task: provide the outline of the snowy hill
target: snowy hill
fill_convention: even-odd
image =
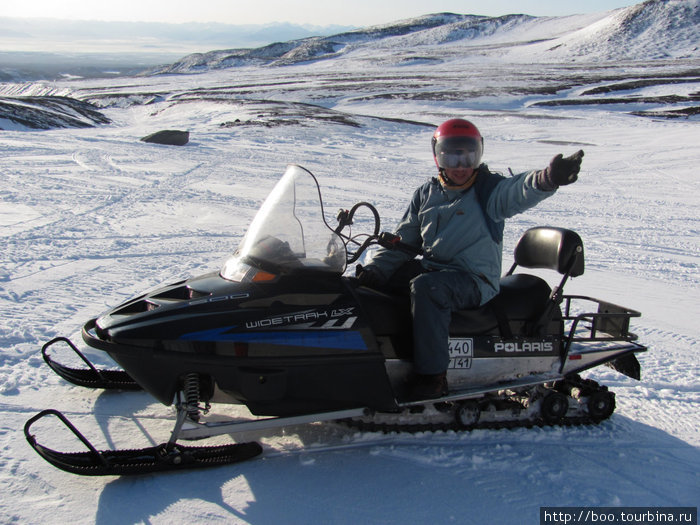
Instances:
[[[254,64],[280,66],[315,60],[329,60],[359,54],[371,54],[375,61],[396,61],[395,51],[406,49],[428,55],[431,60],[440,61],[456,52],[534,61],[569,60],[605,60],[618,59],[635,60],[700,56],[700,14],[698,0],[648,0],[640,4],[606,13],[563,17],[535,17],[524,15],[510,15],[495,17],[442,13],[339,34],[327,37],[317,37],[272,44],[261,48],[215,51],[187,56],[172,65],[157,69],[156,73],[184,73]]]
[[[700,12],[698,0],[649,0],[633,6],[615,11],[599,21],[562,37],[548,47],[546,53],[550,53],[554,57],[593,57],[603,60],[631,60],[700,57]]]
[[[460,15],[445,13],[425,16],[400,22],[342,33],[329,37],[314,37],[271,44],[260,48],[213,51],[207,53],[190,55],[171,65],[154,70],[155,74],[193,72],[209,69],[217,69],[250,64],[261,65],[271,64],[278,65],[287,65],[322,58],[326,59],[344,54],[349,49],[366,44],[370,45],[386,38],[415,33],[459,21],[486,18],[469,15]]]

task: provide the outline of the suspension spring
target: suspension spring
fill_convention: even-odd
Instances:
[[[186,408],[188,415],[188,417],[194,421],[199,421],[200,415],[199,399],[200,397],[200,384],[199,375],[196,373],[190,373],[185,376],[184,381],[184,393]]]

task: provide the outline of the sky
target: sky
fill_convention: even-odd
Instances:
[[[448,12],[494,16],[516,13],[522,13],[537,16],[555,16],[606,11],[639,3],[639,0],[464,0],[267,0],[253,2],[246,0],[201,0],[197,3],[190,0],[120,0],[116,2],[100,2],[80,0],[2,0],[0,7],[0,17],[53,18],[76,20],[101,20],[110,21],[183,23],[192,22],[215,22],[238,25],[283,22],[321,26],[329,25],[362,26],[380,24],[431,13]]]

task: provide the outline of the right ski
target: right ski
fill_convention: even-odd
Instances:
[[[56,337],[45,344],[42,348],[42,356],[49,367],[62,378],[73,384],[87,388],[104,389],[131,390],[141,390],[141,387],[129,374],[122,370],[97,369],[78,349],[68,338],[62,337]],[[60,342],[66,343],[86,364],[89,368],[74,368],[68,367],[53,360],[48,354],[48,349],[55,344]]]

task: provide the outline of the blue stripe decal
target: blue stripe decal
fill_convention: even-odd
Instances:
[[[265,344],[288,346],[299,346],[315,348],[327,348],[351,350],[368,350],[364,340],[358,331],[331,330],[319,331],[276,331],[241,333],[225,333],[232,328],[230,327],[209,330],[185,334],[180,337],[181,340],[191,340],[215,342],[222,341]]]

